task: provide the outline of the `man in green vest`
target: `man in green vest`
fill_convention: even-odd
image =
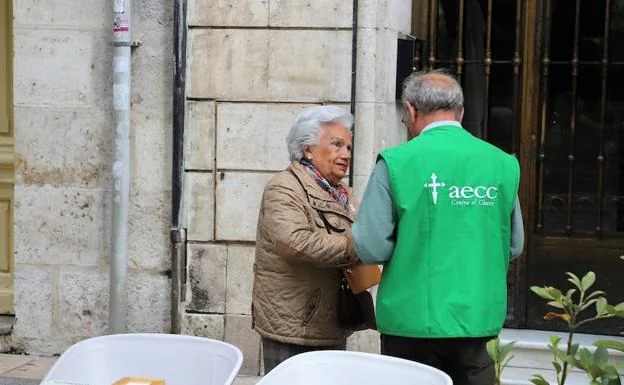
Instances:
[[[462,88],[454,78],[442,72],[413,73],[404,83],[402,100],[406,110],[404,121],[408,128],[408,142],[382,152],[369,180],[353,230],[353,238],[358,256],[363,262],[385,264],[378,291],[376,305],[377,328],[381,334],[381,353],[423,363],[441,369],[450,375],[456,385],[486,385],[494,383],[494,368],[485,348],[486,342],[500,332],[506,316],[507,293],[506,278],[510,259],[522,253],[524,238],[523,224],[517,195],[520,173],[518,161],[512,156],[470,134],[461,125],[464,110]]]

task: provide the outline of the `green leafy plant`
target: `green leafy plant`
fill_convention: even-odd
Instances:
[[[609,385],[620,384],[619,377],[616,369],[608,363],[608,344],[596,345],[597,349],[593,353],[585,348],[579,349],[579,345],[573,343],[574,333],[582,326],[588,323],[617,316],[624,317],[624,302],[614,306],[609,304],[603,291],[590,291],[596,280],[595,274],[591,271],[581,278],[572,273],[568,272],[568,280],[574,287],[570,289],[564,294],[558,289],[549,286],[543,287],[534,286],[530,289],[539,296],[548,301],[546,304],[558,310],[546,314],[543,319],[550,320],[562,320],[567,324],[568,336],[565,350],[559,350],[560,337],[552,336],[549,347],[554,356],[553,365],[556,373],[557,385],[565,384],[571,367],[576,367],[584,371],[591,380],[591,384]],[[534,375],[530,382],[537,385],[551,385],[540,375]],[[582,317],[593,308],[595,314],[588,317]]]
[[[549,312],[543,317],[547,320],[560,320],[566,322],[568,329],[568,337],[565,351],[558,348],[562,339],[558,336],[551,336],[549,347],[553,355],[553,365],[556,375],[557,385],[564,385],[568,377],[570,368],[575,367],[586,373],[590,381],[589,385],[622,385],[617,369],[609,363],[608,350],[624,352],[624,343],[612,340],[597,340],[593,344],[596,348],[593,352],[586,348],[579,348],[578,344],[573,343],[574,334],[578,328],[588,323],[607,318],[616,317],[624,318],[624,302],[616,305],[609,305],[604,292],[600,291],[589,292],[596,280],[595,274],[591,271],[581,278],[568,272],[568,280],[574,287],[568,290],[565,295],[558,289],[548,286],[542,287],[534,286],[530,289],[538,295],[548,301],[546,304],[558,310],[553,312]],[[496,385],[501,385],[501,374],[513,356],[507,357],[516,341],[500,346],[500,340],[496,339],[489,342],[487,346],[488,353],[495,363]],[[551,385],[542,375],[535,374],[530,381],[536,385]],[[593,308],[595,314],[588,317],[581,317]],[[624,260],[624,255],[619,258]]]
[[[591,380],[590,385],[621,385],[619,375],[615,367],[609,364],[608,360],[609,358],[607,349],[603,347],[597,347],[593,354],[588,348],[581,348],[576,356],[568,358],[571,365],[583,370]]]
[[[488,354],[494,362],[495,372],[495,385],[501,385],[501,376],[502,372],[513,357],[513,355],[507,357],[515,345],[516,341],[513,341],[506,344],[501,345],[499,337],[489,340],[486,346]]]

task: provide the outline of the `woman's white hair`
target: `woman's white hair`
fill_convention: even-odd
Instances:
[[[321,129],[324,124],[336,123],[342,125],[351,131],[354,120],[353,115],[340,107],[326,105],[328,106],[317,106],[305,109],[297,116],[294,123],[289,132],[286,139],[290,160],[300,160],[304,156],[303,151],[306,146],[311,146],[317,144],[319,140]]]

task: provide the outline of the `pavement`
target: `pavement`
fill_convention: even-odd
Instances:
[[[48,357],[27,355],[11,354],[0,354],[0,385],[38,385],[47,372],[57,359],[57,357]]]
[[[39,385],[41,381],[58,357],[52,357],[14,354],[0,354],[0,385]],[[233,385],[254,385],[259,381],[260,377],[252,376],[238,376]]]

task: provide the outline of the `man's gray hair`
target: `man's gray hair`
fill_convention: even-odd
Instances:
[[[317,144],[319,140],[322,125],[332,123],[337,123],[342,125],[351,131],[354,120],[353,115],[340,107],[326,105],[328,106],[317,106],[305,109],[297,116],[294,123],[289,132],[286,139],[290,160],[300,160],[304,156],[303,151],[305,146],[311,146]]]
[[[456,119],[460,119],[464,106],[464,99],[462,89],[457,80],[444,70],[413,72],[403,83],[402,101],[411,104],[418,111],[425,114],[440,110],[455,112]]]

